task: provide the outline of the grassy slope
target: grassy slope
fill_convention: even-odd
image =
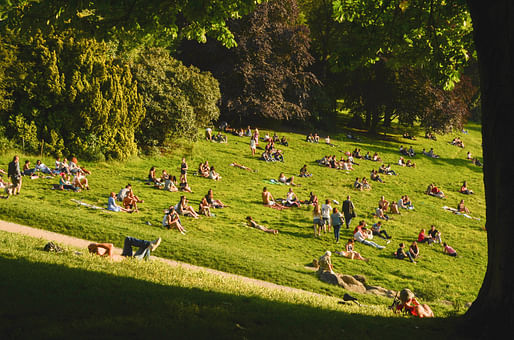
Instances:
[[[339,249],[330,234],[316,240],[312,237],[311,206],[281,212],[261,206],[260,197],[264,179],[277,178],[280,171],[295,176],[304,163],[315,176],[311,178],[295,180],[302,185],[294,190],[304,200],[312,190],[322,199],[332,198],[342,202],[346,195],[351,194],[359,217],[372,222],[372,212],[382,194],[389,200],[397,200],[402,194],[409,194],[416,207],[416,211],[404,213],[385,223],[384,227],[393,237],[393,243],[382,251],[361,245],[356,247],[363,255],[372,259],[369,264],[340,258],[333,259],[336,271],[351,274],[364,274],[370,283],[393,289],[399,289],[408,286],[432,304],[437,315],[446,315],[475,298],[484,275],[486,263],[485,203],[481,169],[464,160],[469,149],[475,157],[481,155],[480,127],[468,126],[469,135],[461,135],[467,148],[461,149],[448,144],[454,135],[439,136],[439,141],[417,140],[379,141],[363,139],[354,143],[342,136],[331,136],[337,147],[306,143],[302,135],[286,134],[292,146],[283,148],[286,162],[267,164],[250,156],[248,138],[229,137],[229,145],[201,141],[193,145],[179,146],[174,154],[164,157],[133,159],[125,163],[86,164],[94,173],[89,177],[92,190],[80,193],[50,191],[52,180],[25,180],[22,196],[0,201],[0,218],[98,241],[111,241],[120,247],[126,234],[151,240],[159,235],[165,239],[157,255],[318,292],[339,296],[343,293],[342,289],[322,283],[304,266],[325,251]],[[209,188],[213,188],[216,197],[229,204],[230,208],[215,211],[216,218],[185,219],[184,223],[189,232],[185,237],[174,231],[164,231],[160,226],[164,208],[178,201],[180,193],[168,193],[151,188],[142,182],[151,166],[178,175],[182,152],[186,155],[191,169],[196,169],[199,162],[207,159],[224,176],[220,183],[188,175],[194,193],[187,195],[194,208]],[[357,192],[350,187],[355,177],[369,176],[369,170],[379,167],[377,163],[361,160],[353,174],[317,166],[314,161],[326,154],[341,156],[342,152],[358,147],[365,151],[378,152],[386,162],[396,163],[399,157],[398,146],[411,144],[416,151],[432,147],[443,157],[434,160],[420,155],[415,158],[417,169],[394,167],[401,176],[388,176],[384,184],[372,183],[373,191]],[[420,229],[429,227],[433,222],[443,234],[443,238],[455,247],[461,257],[455,259],[443,255],[440,247],[421,245],[422,257],[416,266],[390,257],[400,241],[409,242],[415,239]],[[109,191],[117,191],[128,182],[132,183],[136,193],[145,200],[139,214],[105,213],[78,207],[69,199],[79,198],[89,203],[105,205]],[[474,216],[482,218],[477,221],[454,215],[440,208],[444,205],[455,206],[460,198],[465,199]],[[280,235],[274,236],[241,226],[245,216],[250,214],[261,223],[280,230]],[[430,181],[436,182],[447,195],[446,201],[427,196],[422,193]],[[288,186],[266,185],[275,197],[285,197]],[[477,194],[465,197],[457,192],[464,179]],[[256,174],[228,166],[233,160],[258,170]],[[366,295],[360,298],[367,303],[390,303],[386,300]],[[0,156],[0,163],[6,166],[13,154]],[[352,235],[344,229],[343,239]],[[52,165],[54,160],[47,158],[45,164]]]
[[[451,320],[418,320],[394,315],[383,306],[358,307],[338,304],[336,299],[328,297],[314,297],[310,294],[278,291],[207,273],[193,272],[156,262],[124,261],[116,264],[107,259],[87,254],[76,254],[74,248],[60,254],[41,251],[46,241],[0,231],[0,265],[3,271],[9,273],[0,283],[3,306],[0,312],[0,327],[3,339],[38,338],[68,339],[115,338],[225,338],[322,338],[348,336],[355,338],[393,338],[400,330],[420,339],[434,338],[445,334]]]

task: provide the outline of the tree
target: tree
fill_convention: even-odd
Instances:
[[[485,278],[476,300],[466,314],[468,326],[475,337],[496,338],[509,334],[514,318],[513,298],[514,276],[514,264],[512,260],[514,252],[511,242],[514,234],[510,212],[512,208],[511,196],[514,189],[512,160],[514,147],[512,136],[512,128],[514,124],[514,116],[511,111],[514,106],[514,60],[512,56],[512,46],[514,46],[514,8],[509,0],[486,2],[478,0],[469,0],[468,2],[473,22],[475,42],[477,50],[482,94],[482,128],[484,155],[484,178],[486,197],[486,225],[488,241],[488,264]]]
[[[219,117],[219,109],[217,103],[221,97],[218,81],[207,72],[200,72],[196,67],[186,67],[179,61],[171,57],[166,50],[154,48],[142,52],[132,64],[131,69],[137,82],[138,92],[142,97],[146,113],[136,136],[139,144],[146,146],[161,145],[175,137],[186,137],[191,139],[196,138],[199,127],[208,125]]]
[[[313,61],[309,53],[309,33],[306,26],[298,24],[298,7],[295,0],[274,0],[259,5],[254,12],[240,19],[232,21],[229,26],[235,37],[238,47],[226,51],[221,45],[212,43],[205,46],[186,44],[182,47],[182,56],[185,61],[211,71],[220,82],[222,97],[222,116],[226,119],[238,122],[256,121],[261,118],[269,118],[281,120],[302,119],[310,115],[306,108],[310,89],[318,83],[316,77],[305,69]]]
[[[92,39],[76,39],[70,31],[61,33],[37,34],[28,40],[13,33],[6,37],[16,49],[16,61],[10,69],[13,81],[8,82],[12,100],[12,108],[7,111],[0,111],[0,120],[10,128],[6,132],[11,139],[21,135],[30,142],[29,149],[36,149],[41,139],[45,140],[50,150],[58,154],[65,152],[97,159],[112,158],[123,159],[135,153],[137,149],[134,140],[134,133],[145,113],[142,101],[128,65],[112,56],[110,46]]]

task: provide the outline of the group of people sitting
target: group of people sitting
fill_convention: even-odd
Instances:
[[[440,198],[445,198],[444,192],[442,192],[434,183],[430,183],[425,192],[425,194],[433,196]]]
[[[464,144],[462,140],[461,141],[460,137],[456,137],[452,140],[451,145],[459,146],[458,147],[464,148]]]
[[[416,138],[408,133],[409,132],[405,132],[402,136],[403,138],[412,140],[416,140]]]
[[[310,133],[310,134],[306,136],[306,142],[315,143],[319,143],[319,139],[320,139],[319,135],[316,133]]]
[[[404,148],[402,144],[399,149],[399,151],[402,155],[410,157],[414,157],[415,155],[415,153],[411,145],[409,149]]]
[[[147,184],[153,185],[156,189],[162,189],[166,191],[175,192],[179,191],[187,192],[191,193],[192,191],[187,181],[187,177],[185,174],[181,174],[180,179],[180,183],[177,183],[177,177],[170,174],[168,174],[166,170],[162,170],[162,173],[160,177],[156,177],[156,167],[152,166],[150,170],[148,175]]]
[[[320,166],[324,166],[335,169],[340,170],[350,171],[354,170],[353,165],[354,163],[349,159],[345,160],[343,157],[338,161],[335,155],[331,155],[333,156],[325,156],[321,159],[317,161]]]
[[[416,164],[409,159],[406,162],[404,158],[405,157],[400,157],[399,162],[398,160],[398,165],[405,167],[411,167],[415,168],[416,166]]]
[[[429,157],[436,158],[440,158],[440,156],[434,153],[434,152],[433,148],[429,148],[431,149],[427,152],[423,147],[422,154],[423,154]]]
[[[358,190],[371,190],[372,188],[365,177],[364,176],[360,182],[358,176],[355,180],[353,187]]]
[[[378,172],[381,173],[388,175],[392,175],[397,176],[396,172],[393,170],[392,169],[390,164],[387,165],[383,164],[379,167]]]
[[[199,176],[215,180],[219,180],[222,178],[219,173],[217,173],[214,167],[215,166],[210,166],[207,160],[204,162],[199,163],[198,172]]]
[[[273,140],[269,140],[265,148],[265,150],[261,155],[261,159],[266,161],[267,162],[271,162],[278,161],[283,162],[284,158],[281,150],[275,148],[275,143]]]

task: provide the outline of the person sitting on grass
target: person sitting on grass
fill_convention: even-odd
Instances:
[[[210,217],[212,216],[209,203],[207,201],[206,197],[203,197],[199,205],[199,214],[204,215]]]
[[[409,248],[409,252],[414,259],[418,258],[420,254],[419,248],[416,241],[415,242],[414,240]]]
[[[398,204],[395,201],[392,201],[391,205],[390,203],[390,212],[393,214],[401,214],[398,208]]]
[[[381,196],[381,198],[378,203],[378,206],[385,211],[387,211],[389,207],[389,201],[385,200],[385,197],[383,196]]]
[[[420,304],[416,299],[413,293],[408,289],[404,289],[400,292],[399,297],[400,303],[396,307],[395,311],[403,311],[411,315],[416,316],[420,318],[428,318],[435,317],[431,309],[428,305],[424,304]]]
[[[177,186],[176,185],[177,180],[175,176],[168,175],[164,182],[164,188],[162,188],[166,191],[173,192],[177,192],[178,190]]]
[[[378,170],[372,170],[370,176],[371,180],[381,182],[379,183],[384,183],[384,182],[380,177],[377,171]]]
[[[32,176],[35,174],[36,170],[35,168],[30,168],[30,161],[28,160],[26,160],[23,167],[22,172],[23,175],[26,176]]]
[[[336,251],[335,253],[340,256],[342,256],[353,260],[354,259],[362,260],[366,262],[370,260],[365,258],[359,253],[354,250],[354,240],[350,238],[346,244],[345,246],[345,250],[343,250],[340,252]]]
[[[40,161],[42,160],[37,160],[35,168],[36,173],[38,171],[44,174],[48,175],[55,176],[54,172],[47,166]]]
[[[181,195],[179,203],[175,206],[175,210],[177,211],[179,215],[182,215],[192,217],[196,219],[200,217],[199,216],[194,210],[192,206],[188,205],[188,201],[186,197]]]
[[[363,158],[366,160],[371,160],[371,156],[369,150],[364,156]]]
[[[300,175],[298,176],[303,177],[310,177],[313,175],[307,171],[307,166],[305,163],[302,168],[300,170]]]
[[[78,192],[80,192],[80,188],[74,186],[69,182],[67,173],[63,172],[60,177],[59,180],[59,184],[55,185],[54,183],[54,189],[63,190],[72,190]]]
[[[365,230],[365,228],[363,228],[361,232],[360,230],[354,233],[354,239],[358,242],[362,243],[366,245],[374,247],[378,249],[383,249],[386,247],[377,244],[377,243],[367,240],[368,236]]]
[[[468,189],[467,185],[467,181],[464,181],[459,191],[461,193],[469,195],[470,194],[474,194],[474,192],[472,190]]]
[[[309,197],[310,198],[306,201],[302,202],[304,204],[310,205],[314,205],[318,204],[318,199],[316,195],[312,192],[310,192]]]
[[[289,144],[286,137],[284,135],[280,140],[280,144],[286,146],[286,147],[290,145]]]
[[[189,186],[185,178],[183,177],[182,176],[181,181],[179,187],[180,191],[192,193],[192,189]]]
[[[156,169],[153,165],[149,171],[148,178],[148,182],[151,184],[158,185],[160,181],[156,176]]]
[[[133,212],[129,209],[127,209],[123,207],[121,207],[116,204],[116,196],[117,196],[115,192],[111,192],[109,197],[108,200],[108,205],[107,210],[115,212]]]
[[[274,229],[270,229],[264,226],[258,224],[251,216],[247,216],[246,219],[247,223],[249,227],[255,228],[262,231],[276,235],[280,232],[279,231]]]
[[[416,166],[417,165],[410,160],[407,160],[406,166],[408,167],[412,167],[415,168]]]
[[[464,200],[461,200],[457,206],[457,211],[461,213],[464,213],[469,214],[470,212],[470,211],[464,204]]]
[[[362,186],[363,190],[371,190],[372,188],[371,186],[365,177],[363,177],[362,180]]]
[[[371,159],[372,161],[376,161],[377,162],[382,161],[377,152],[375,152]]]
[[[406,162],[404,158],[405,157],[400,157],[399,162],[398,160],[398,165],[404,167],[406,166]]]
[[[362,157],[360,153],[360,149],[356,148],[352,153],[352,155],[351,153],[352,157],[359,159],[363,158]]]
[[[416,263],[411,253],[409,252],[405,252],[405,244],[400,242],[399,247],[394,253],[395,257],[398,259],[402,260],[406,258],[409,258],[410,261],[415,264]]]
[[[286,208],[286,207],[276,202],[272,194],[268,191],[266,187],[263,188],[262,196],[262,200],[264,205],[278,210],[282,210],[282,209]]]
[[[431,149],[425,154],[428,156],[434,158],[440,158],[440,156],[435,154],[433,148],[429,148]]]
[[[457,257],[457,252],[450,246],[445,242],[443,244],[443,253],[448,254],[448,255],[453,257]]]
[[[386,220],[386,221],[390,219],[388,215],[385,214],[383,209],[379,207],[377,207],[375,212],[375,216],[380,219]]]
[[[294,193],[292,188],[289,188],[289,190],[287,194],[286,195],[286,201],[285,205],[288,207],[300,207],[301,204],[300,203],[296,194]]]
[[[144,200],[141,200],[138,196],[134,195],[132,188],[129,183],[129,187],[125,197],[124,197],[123,201],[123,205],[126,209],[130,209],[135,212],[139,212],[138,211],[137,203],[144,203]]]
[[[170,206],[168,210],[166,211],[162,221],[163,227],[167,228],[168,230],[176,228],[181,234],[185,235],[186,231],[183,227],[181,223],[179,215],[176,210],[174,205]]]
[[[81,189],[91,190],[88,184],[88,180],[84,173],[81,171],[77,171],[79,172],[75,172],[75,174],[73,177],[72,181],[72,185]]]
[[[445,197],[444,193],[434,184],[430,184],[428,188],[427,187],[427,191],[429,195],[444,199]]]
[[[417,242],[420,243],[428,243],[429,245],[433,243],[434,241],[431,237],[427,236],[425,232],[425,229],[421,229],[420,234],[419,232]]]
[[[402,198],[403,205],[408,209],[413,211],[414,207],[411,200],[410,199],[408,195],[404,195]]]
[[[291,185],[295,186],[296,184],[294,182],[294,176],[287,178],[283,172],[282,171],[279,175],[278,180],[280,182],[287,185]]]
[[[208,178],[209,176],[210,167],[208,165],[208,161],[204,162],[206,163],[199,163],[198,171],[198,175],[202,177]]]
[[[217,199],[214,199],[213,192],[212,188],[211,190],[210,188],[205,196],[205,198],[210,207],[215,208],[223,208],[228,206],[223,203],[223,202]]]
[[[378,236],[385,240],[387,240],[391,239],[391,235],[390,237],[385,230],[381,229],[382,225],[382,223],[383,222],[379,221],[378,222],[372,225],[372,231],[373,235]]]
[[[331,260],[331,252],[327,250],[324,255],[320,257],[318,261],[319,265],[318,273],[329,272],[332,274],[335,274],[333,270],[333,266]]]
[[[222,178],[219,173],[216,172],[214,166],[211,166],[209,173],[209,178],[217,181],[222,179],[220,178]]]
[[[428,233],[430,238],[432,239],[434,243],[442,243],[441,234],[436,228],[434,225],[431,225],[431,228]]]
[[[359,179],[358,176],[355,180],[353,187],[358,190],[362,190],[361,191],[363,190],[363,186],[361,182],[359,182]]]

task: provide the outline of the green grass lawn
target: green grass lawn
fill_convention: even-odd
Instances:
[[[311,190],[321,199],[331,198],[342,202],[350,193],[357,209],[357,220],[364,219],[371,225],[373,221],[372,212],[383,194],[390,202],[405,194],[410,196],[416,208],[384,223],[384,229],[393,236],[393,242],[381,251],[359,244],[355,249],[372,260],[368,263],[335,257],[333,261],[336,272],[365,275],[369,283],[396,290],[409,287],[432,306],[438,317],[464,313],[464,304],[474,300],[483,279],[487,262],[485,222],[485,206],[482,170],[465,160],[467,150],[481,158],[481,135],[479,125],[467,125],[469,134],[448,134],[433,142],[420,137],[415,141],[405,139],[373,140],[362,137],[360,141],[349,140],[344,135],[330,137],[337,147],[306,143],[302,135],[285,132],[291,146],[283,148],[286,162],[268,164],[250,155],[249,138],[230,136],[228,144],[211,143],[203,140],[192,144],[178,143],[174,151],[165,156],[134,158],[126,162],[82,163],[93,172],[89,179],[92,190],[76,193],[50,190],[55,179],[24,179],[22,195],[0,201],[0,218],[6,220],[101,242],[110,241],[121,247],[124,237],[128,235],[146,239],[164,238],[155,255],[183,261],[329,295],[342,296],[344,289],[320,282],[312,271],[304,267],[327,250],[339,250],[345,243],[335,244],[333,235],[327,234],[318,239],[313,237],[312,222],[312,206],[278,211],[261,205],[261,189],[266,185],[275,197],[285,197],[289,186],[265,184],[264,179],[277,178],[280,172],[297,176],[301,165],[306,164],[313,177],[294,179],[300,186],[293,189],[301,199],[306,199]],[[216,210],[214,218],[182,219],[188,233],[184,236],[175,231],[164,230],[161,225],[164,209],[178,201],[181,194],[161,191],[144,184],[151,165],[178,176],[181,156],[186,156],[190,168],[189,181],[194,193],[186,195],[195,209],[210,187],[214,190],[215,197],[230,205],[230,208]],[[352,173],[320,167],[314,161],[330,154],[340,155],[357,147],[364,153],[377,151],[385,162],[396,164],[400,155],[397,148],[401,145],[412,146],[416,152],[432,147],[442,158],[434,159],[419,155],[414,158],[416,169],[393,166],[400,176],[387,176],[383,184],[372,182],[373,190],[366,192],[355,191],[351,187],[355,177],[369,177],[370,169],[378,169],[379,163],[361,160]],[[420,245],[421,257],[416,265],[391,258],[399,242],[411,243],[422,228],[428,229],[434,223],[445,240],[457,250],[459,257],[453,258],[444,255],[440,246]],[[133,185],[135,193],[145,200],[137,214],[109,213],[87,209],[72,202],[72,197],[96,205],[106,205],[109,192],[117,192],[129,182]],[[208,160],[224,178],[218,182],[193,176],[199,162]],[[281,230],[276,237],[241,225],[247,215],[252,215],[259,223]],[[454,207],[462,198],[478,221],[455,215],[442,209],[443,205]],[[448,197],[444,200],[422,194],[430,182],[435,182]],[[391,300],[363,294],[359,299],[368,304],[390,305]],[[457,193],[464,179],[476,194],[468,196]],[[6,168],[15,152],[0,155],[0,167]],[[467,147],[462,149],[448,143],[457,135],[461,136]],[[229,166],[234,161],[258,170],[254,173]],[[35,163],[36,156],[21,156],[21,164],[26,158]],[[344,228],[342,238],[347,239],[352,234]],[[43,161],[50,166],[55,160],[47,157]]]
[[[158,261],[147,262],[134,260],[118,262],[70,249],[63,253],[46,253],[42,249],[46,241],[0,231],[0,266],[6,274],[0,283],[3,306],[0,312],[0,327],[3,339],[50,338],[54,339],[161,338],[221,338],[225,339],[260,338],[330,338],[341,337],[367,339],[396,337],[400,331],[420,339],[439,338],[452,332],[453,318],[445,319],[419,320],[394,314],[384,306],[369,306],[341,305],[336,298],[296,292],[279,291],[204,272],[189,271],[178,267],[171,267]]]

